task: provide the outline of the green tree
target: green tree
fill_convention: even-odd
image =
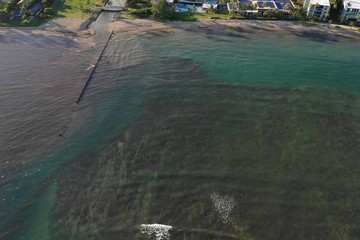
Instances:
[[[252,4],[244,4],[244,9],[248,10],[252,10],[257,9],[255,8],[257,7]]]
[[[277,9],[269,9],[265,11],[264,10],[263,16],[266,17],[270,18],[274,17],[278,19],[281,19],[282,17],[282,16],[279,10]]]
[[[334,21],[339,21],[341,17],[341,10],[343,7],[343,1],[341,0],[330,0],[330,4],[329,19],[330,19]]]
[[[47,7],[45,8],[44,8],[43,12],[44,14],[51,15],[53,13],[51,8]]]
[[[229,2],[231,1],[229,0],[218,0],[218,2],[221,6],[225,5]]]
[[[159,0],[158,2],[153,4],[151,11],[152,11],[152,15],[157,19],[164,20],[168,19],[172,19],[173,15],[173,14],[167,4],[166,0]]]
[[[41,0],[41,4],[43,4],[45,6],[50,6],[50,1],[48,0]]]
[[[136,5],[136,1],[134,0],[126,0],[126,7],[130,8],[134,8]]]
[[[291,5],[288,3],[287,2],[284,6],[284,10],[286,10],[290,12],[292,9]]]

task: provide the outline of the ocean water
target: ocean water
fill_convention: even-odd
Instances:
[[[113,35],[103,54],[80,104],[74,104],[84,83],[82,74],[99,52],[104,43],[102,38],[83,46],[70,38],[46,37],[39,39],[33,36],[7,35],[19,41],[1,41],[0,52],[8,57],[0,60],[1,135],[0,190],[0,239],[356,239],[360,234],[360,196],[358,189],[360,182],[360,84],[358,70],[360,66],[360,39],[303,32],[274,32],[261,29],[250,30],[231,28],[219,31],[214,28],[197,30],[181,29],[161,32],[129,35],[118,33]]]

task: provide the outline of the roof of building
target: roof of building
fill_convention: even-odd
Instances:
[[[344,0],[343,3],[345,8],[347,6],[349,8],[351,8],[360,9],[360,0]],[[349,3],[350,5],[350,6],[348,5]]]
[[[238,0],[239,4],[252,4],[254,3],[250,0]]]
[[[311,5],[312,4],[318,4],[322,6],[330,6],[330,4],[329,0],[310,0],[309,4]]]
[[[258,1],[257,4],[257,8],[260,9],[276,9],[275,3],[272,1]]]
[[[202,8],[211,8],[212,5],[215,9],[216,8],[218,7],[218,2],[216,1],[211,1],[203,3]]]
[[[43,6],[42,4],[38,3],[36,3],[30,10],[29,8],[29,12],[32,14],[36,14]]]

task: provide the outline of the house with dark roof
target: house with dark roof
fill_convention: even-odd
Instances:
[[[29,9],[30,14],[34,16],[38,12],[43,8],[43,5],[41,3],[37,3]]]
[[[267,10],[278,10],[284,12],[288,12],[288,11],[285,6],[287,3],[289,7],[294,9],[295,7],[291,0],[275,0],[271,1],[267,0],[254,1],[248,0],[238,0],[239,5],[242,6],[249,7],[249,9],[239,8],[244,9],[245,12],[257,13],[258,12],[263,12]],[[231,2],[227,4],[228,10],[230,11],[232,10],[236,12],[240,11],[240,9],[237,9],[236,4],[235,4]],[[254,6],[251,8],[250,10],[250,6]]]

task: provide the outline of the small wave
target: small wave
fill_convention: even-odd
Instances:
[[[150,236],[155,234],[156,240],[165,240],[170,239],[170,230],[172,230],[172,226],[160,224],[156,224],[141,224],[140,228],[141,232]]]
[[[217,193],[212,193],[211,196],[210,196],[216,211],[219,215],[223,223],[227,224],[231,224],[233,221],[231,214],[233,209],[235,205],[235,199],[232,197],[227,195],[223,196]]]

